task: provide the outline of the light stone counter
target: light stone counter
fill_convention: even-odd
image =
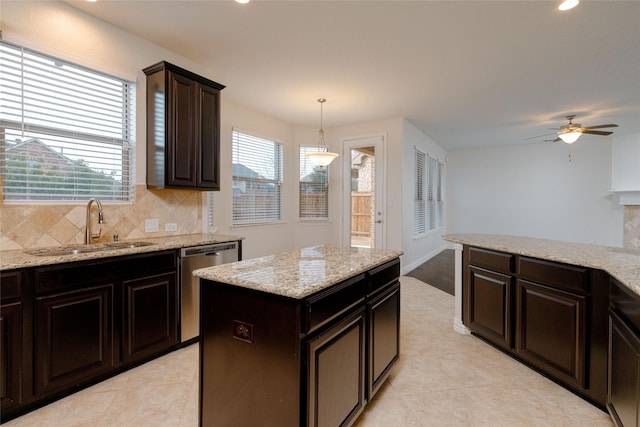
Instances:
[[[544,239],[504,235],[482,234],[448,234],[443,236],[444,240],[455,243],[506,252],[597,269],[604,270],[624,285],[630,290],[640,296],[640,251],[598,245],[574,243]]]
[[[378,266],[401,256],[404,252],[393,250],[381,250],[330,245],[321,245],[243,261],[195,270],[194,275],[200,278],[296,299],[300,299]]]
[[[42,256],[31,255],[22,250],[0,251],[0,271],[7,270],[63,263],[96,259],[144,253],[202,245],[244,240],[245,237],[216,234],[190,234],[188,235],[181,235],[139,239],[138,241],[150,242],[153,245],[131,248],[125,248],[81,253],[70,255]]]

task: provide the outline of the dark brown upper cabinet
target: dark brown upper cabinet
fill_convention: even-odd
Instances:
[[[147,187],[159,189],[166,188],[189,189],[211,191],[220,189],[219,177],[220,173],[220,92],[225,86],[164,61],[143,69],[147,77]]]

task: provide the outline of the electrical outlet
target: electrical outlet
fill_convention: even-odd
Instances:
[[[177,231],[177,224],[175,223],[166,223],[165,226],[165,231],[168,232],[173,232]]]
[[[145,222],[145,232],[158,232],[159,230],[159,223],[158,219],[146,219]]]

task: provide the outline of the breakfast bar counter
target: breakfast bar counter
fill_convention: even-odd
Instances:
[[[258,425],[288,426],[311,425],[351,425],[383,383],[399,356],[400,272],[400,251],[323,245],[197,270],[193,274],[201,279],[200,404],[200,425]]]

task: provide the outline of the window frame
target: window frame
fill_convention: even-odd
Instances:
[[[130,203],[134,201],[135,172],[136,114],[135,83],[15,44],[0,40],[0,47],[3,52],[3,66],[14,72],[2,73],[5,80],[0,82],[3,92],[0,96],[4,112],[0,118],[0,171],[3,177],[3,202],[7,204],[74,204],[92,197],[111,203]],[[110,108],[104,106],[107,99],[112,100]],[[65,83],[69,86],[68,92],[61,88]],[[21,142],[9,145],[11,138]],[[60,193],[61,183],[66,184],[64,191]],[[19,150],[8,156],[7,150]],[[14,162],[11,170],[8,162]],[[32,164],[37,168],[29,171]]]
[[[302,189],[303,185],[322,185],[324,181],[302,181],[303,169],[307,162],[313,164],[306,157],[306,153],[325,151],[317,146],[305,145],[300,145],[298,150],[299,154],[298,202],[298,217],[301,222],[329,222],[329,206],[330,174],[328,165],[322,168],[317,166],[313,167],[311,172],[305,176],[315,173],[317,168],[325,172],[325,178],[324,183],[325,189],[322,193],[321,207],[315,210],[316,212],[324,211],[324,215],[313,215],[303,216],[303,193]],[[308,209],[312,214],[314,211],[313,209]],[[304,160],[305,165],[302,164]]]
[[[249,226],[283,222],[284,211],[283,206],[284,166],[284,149],[283,144],[275,139],[259,136],[253,133],[240,130],[233,128],[232,133],[232,226]],[[253,217],[241,219],[241,214],[235,210],[240,207],[236,191],[245,191],[239,187],[255,186],[258,190],[260,186],[267,189],[271,184],[275,190],[275,201],[274,208],[270,211],[272,215],[261,218],[257,213],[259,211],[257,205],[253,206],[254,213]],[[241,168],[235,166],[240,160],[241,152],[249,148],[246,160],[254,161],[273,162],[273,178],[269,178],[245,165],[242,165],[246,173],[255,173],[254,177],[241,176],[238,172]],[[237,147],[240,142],[247,144],[251,142],[268,143],[273,143],[273,158],[258,159],[254,158],[257,152],[256,150],[251,150],[251,146]],[[237,185],[236,182],[243,182],[242,186]]]
[[[444,228],[444,211],[443,180],[444,164],[434,157],[423,151],[417,147],[414,147],[414,203],[413,238],[419,238],[426,235],[431,232],[439,230]]]

